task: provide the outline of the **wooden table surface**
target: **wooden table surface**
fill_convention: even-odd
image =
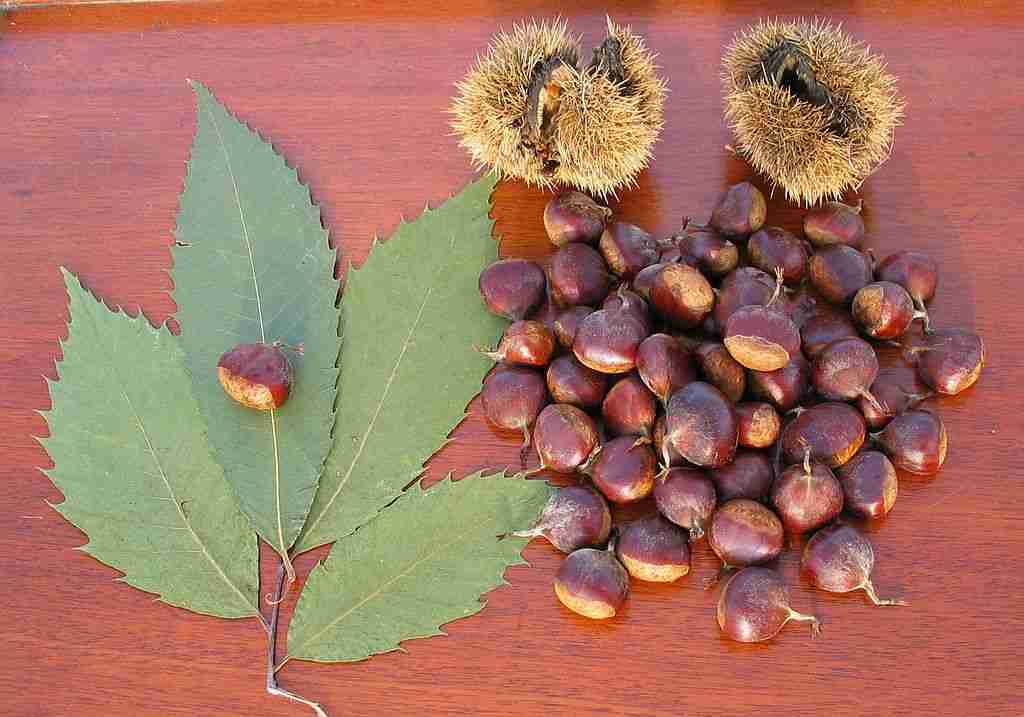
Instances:
[[[58,265],[68,266],[105,299],[160,321],[172,314],[169,244],[194,124],[194,101],[185,77],[206,81],[228,106],[270,138],[309,183],[343,259],[362,262],[375,232],[386,237],[401,218],[460,189],[474,175],[446,126],[451,89],[495,30],[525,16],[550,15],[555,3],[467,0],[394,2],[258,2],[51,7],[0,12],[0,551],[0,573],[6,583],[0,627],[7,649],[0,675],[0,713],[7,715],[303,715],[305,709],[264,694],[264,636],[253,621],[225,621],[192,615],[116,582],[116,572],[75,550],[85,538],[45,504],[61,496],[37,469],[50,461],[32,436],[45,434],[46,376],[52,377],[68,312]],[[943,278],[932,312],[937,325],[973,328],[988,342],[989,362],[978,386],[959,398],[933,402],[951,431],[949,461],[934,481],[902,477],[895,511],[874,531],[879,591],[906,597],[907,609],[872,609],[862,596],[817,593],[798,575],[796,550],[781,561],[797,607],[823,616],[825,633],[815,642],[801,626],[790,626],[770,645],[742,646],[721,639],[713,615],[717,595],[700,589],[715,564],[705,545],[696,550],[693,576],[670,587],[636,584],[624,615],[606,624],[589,623],[560,607],[550,589],[559,554],[537,541],[525,553],[533,567],[516,567],[479,616],[449,625],[450,637],[408,642],[405,650],[351,665],[292,663],[280,674],[283,684],[322,701],[331,714],[614,715],[686,714],[999,715],[1024,714],[1024,662],[1020,658],[1024,605],[1021,436],[1024,429],[1021,298],[1024,293],[1024,143],[1020,107],[1024,91],[1024,12],[1012,4],[886,2],[858,2],[831,15],[886,56],[909,106],[890,162],[863,186],[870,245],[881,255],[903,248],[925,249],[940,261]],[[671,84],[665,132],[652,167],[616,206],[620,215],[664,236],[686,215],[705,216],[719,190],[750,172],[727,154],[717,77],[721,46],[762,12],[810,15],[818,3],[718,2],[573,3],[570,20],[589,45],[599,38],[605,11],[647,35]],[[513,462],[517,439],[487,429],[474,402],[472,416],[428,469],[432,477]],[[546,253],[541,217],[544,194],[507,182],[496,191],[494,211],[505,254]],[[796,228],[800,213],[775,199],[769,222]],[[323,551],[298,561],[303,575]]]

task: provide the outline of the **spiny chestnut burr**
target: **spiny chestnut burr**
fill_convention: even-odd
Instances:
[[[493,351],[485,351],[484,354],[496,362],[503,362],[508,364],[541,367],[547,366],[553,356],[556,344],[554,335],[550,329],[541,322],[530,320],[521,320],[514,322],[506,328],[497,349]]]
[[[733,358],[724,344],[713,342],[705,342],[698,345],[693,354],[700,367],[701,373],[706,380],[720,390],[730,401],[735,402],[741,399],[746,389],[747,377],[744,368]]]
[[[788,364],[780,369],[768,372],[750,371],[747,378],[751,393],[754,397],[771,402],[781,412],[786,412],[797,406],[809,392],[811,383],[811,367],[801,353],[793,356]]]
[[[225,392],[238,403],[245,407],[263,411],[272,410],[284,404],[289,397],[293,379],[292,367],[280,346],[273,344],[249,343],[238,345],[221,355],[217,365],[218,378]]]
[[[879,598],[870,577],[874,564],[874,553],[870,540],[853,526],[845,524],[837,524],[820,529],[806,544],[801,561],[801,569],[808,575],[817,587],[830,592],[845,593],[863,589],[873,603],[878,606],[907,605],[901,600]]]
[[[767,207],[764,194],[749,182],[742,182],[729,187],[719,199],[710,218],[709,225],[725,237],[744,239],[763,226],[767,212]]]
[[[873,347],[861,338],[844,338],[831,343],[820,352],[815,359],[812,368],[812,381],[817,392],[826,399],[836,401],[863,398],[879,412],[884,412],[884,408],[869,389],[879,374],[879,366],[877,356]]]
[[[803,222],[803,234],[814,246],[819,248],[836,244],[846,245],[859,248],[865,236],[865,226],[861,214],[863,205],[860,201],[855,207],[838,202],[828,202],[811,209],[805,216]]]
[[[723,55],[725,116],[735,135],[734,149],[790,201],[810,206],[824,200],[834,200],[855,189],[892,153],[894,129],[902,115],[903,104],[896,94],[894,77],[886,72],[884,58],[866,51],[864,45],[829,23],[816,18],[796,21],[762,20],[739,33]]]
[[[791,533],[800,534],[814,530],[831,521],[842,511],[844,498],[842,487],[829,468],[819,463],[811,463],[808,450],[803,463],[786,467],[772,487],[771,500],[786,530]]]
[[[585,464],[599,444],[599,436],[597,427],[592,418],[577,407],[566,404],[550,404],[541,411],[533,431],[533,442],[541,462],[540,469],[548,469],[560,473],[572,473]]]
[[[924,316],[924,325],[926,334],[930,331],[930,324],[925,304],[933,298],[938,284],[938,265],[930,256],[918,251],[905,250],[886,257],[875,269],[875,278],[880,281],[887,281],[895,283],[903,287],[911,297],[916,307]]]
[[[606,619],[614,616],[621,608],[627,596],[629,584],[628,574],[611,550],[582,548],[571,553],[565,558],[556,575],[554,589],[559,601],[570,610],[590,619]]]
[[[596,202],[587,195],[575,190],[565,190],[555,195],[545,206],[543,220],[546,232],[553,245],[560,246],[572,242],[592,243],[597,241],[612,216],[612,210]]]
[[[918,376],[914,370],[904,367],[891,367],[881,369],[878,376],[870,387],[870,392],[876,400],[874,404],[861,397],[857,402],[857,406],[862,413],[869,428],[876,430],[883,428],[895,416],[916,407],[923,401],[934,395],[932,391]]]
[[[774,559],[780,555],[784,546],[784,532],[783,525],[773,511],[757,501],[740,498],[726,502],[717,509],[711,519],[707,535],[709,544],[724,566],[735,567],[764,563]]]
[[[925,336],[923,344],[908,349],[916,364],[917,372],[923,382],[939,393],[949,395],[959,394],[974,385],[980,375],[986,359],[985,344],[977,333],[959,329],[936,331],[929,335]]]
[[[791,233],[779,227],[763,227],[751,236],[747,245],[747,256],[751,265],[773,276],[777,271],[781,271],[783,281],[788,285],[797,285],[803,280],[810,253],[805,243]]]
[[[832,245],[821,249],[811,256],[808,266],[808,274],[812,285],[824,299],[834,304],[849,304],[860,289],[873,281],[873,270],[868,256],[849,246],[843,245]]]
[[[714,307],[715,295],[711,285],[699,270],[682,263],[665,265],[656,275],[650,291],[651,302],[659,316],[678,329],[688,329],[697,326]]]
[[[626,373],[634,369],[639,346],[648,334],[647,328],[631,312],[620,310],[605,310],[601,309],[589,315],[581,322],[573,344],[573,352],[579,361],[592,369],[608,374]]]
[[[653,489],[657,467],[657,462],[650,445],[638,444],[635,436],[621,436],[605,443],[592,461],[582,469],[591,479],[596,487],[609,501],[619,504],[635,502],[649,496]]]
[[[493,263],[484,269],[479,278],[479,290],[485,306],[492,313],[516,321],[525,318],[541,305],[545,298],[546,281],[544,272],[539,265],[534,262],[522,259],[504,259]]]
[[[642,381],[653,394],[664,404],[672,393],[696,379],[696,372],[690,355],[683,349],[678,340],[666,334],[653,334],[645,339],[638,348],[636,363],[637,371]]]
[[[654,515],[627,523],[619,529],[615,547],[617,556],[632,578],[649,582],[673,582],[690,573],[690,554],[688,536],[684,530],[658,515]]]
[[[866,334],[877,339],[897,339],[905,333],[915,318],[924,318],[925,314],[916,311],[910,295],[899,285],[892,282],[880,281],[869,284],[858,290],[853,299],[851,310],[854,319]]]
[[[567,308],[559,312],[553,323],[553,331],[559,343],[563,347],[571,349],[578,329],[584,318],[595,311],[591,307],[580,305]]]
[[[939,472],[946,458],[948,446],[948,434],[942,421],[936,414],[923,410],[910,410],[896,417],[880,433],[872,434],[872,437],[897,468],[917,475],[930,476]]]
[[[696,469],[680,468],[672,468],[656,481],[654,488],[654,498],[659,513],[673,523],[690,531],[690,540],[701,539],[717,505],[717,494],[713,484],[702,471]]]
[[[749,643],[771,640],[789,621],[805,621],[811,623],[812,637],[820,634],[820,622],[816,617],[799,613],[791,608],[789,592],[779,574],[769,568],[747,567],[733,575],[725,586],[718,602],[717,613],[718,624],[724,634],[735,641]]]
[[[768,306],[743,306],[733,313],[726,324],[724,334],[724,344],[734,359],[748,369],[760,371],[773,371],[784,367],[795,355],[799,354],[801,346],[799,330],[787,316]]]
[[[642,229],[634,225],[621,222],[617,222],[605,227],[599,241],[599,248],[604,259],[611,271],[626,281],[630,280],[640,271],[648,266],[658,262],[660,253],[657,243],[653,237]]]
[[[591,409],[600,406],[606,394],[608,380],[606,375],[583,365],[571,353],[554,359],[547,369],[546,378],[548,390],[554,400],[559,403],[570,404],[585,409]]]
[[[602,404],[602,413],[605,428],[610,434],[618,436],[629,435],[650,439],[657,416],[657,405],[655,397],[647,388],[636,374],[630,374],[616,383],[608,392]]]
[[[481,392],[481,400],[485,415],[490,423],[501,429],[521,431],[524,437],[524,447],[529,445],[529,429],[548,401],[548,397],[544,377],[538,372],[528,368],[499,365],[485,378]]]
[[[812,360],[829,344],[840,339],[859,337],[857,328],[847,315],[832,311],[822,311],[809,318],[800,328],[802,348],[807,358]]]
[[[700,269],[714,277],[724,276],[736,269],[739,262],[739,251],[735,244],[708,227],[701,227],[693,225],[684,226],[682,235],[677,238],[679,252],[683,255],[693,258]]]
[[[589,486],[569,486],[555,489],[544,508],[536,524],[530,529],[513,533],[516,537],[544,537],[558,550],[567,554],[584,547],[595,547],[605,544],[609,537],[612,520],[610,511],[604,498]]]
[[[696,381],[686,385],[671,396],[666,407],[666,442],[672,445],[682,456],[695,465],[712,468],[724,465],[732,461],[735,455],[738,441],[738,425],[735,412],[731,404],[722,392],[710,384]]]
[[[844,493],[844,508],[855,515],[868,518],[878,518],[884,516],[892,509],[898,493],[898,483],[896,471],[889,459],[882,452],[868,450],[860,452],[846,464],[838,469],[838,477]]]
[[[779,435],[781,428],[781,420],[777,412],[769,403],[761,402],[746,402],[737,404],[735,408],[738,421],[738,443],[739,447],[760,449],[769,447],[775,442]]]
[[[560,247],[552,257],[547,272],[548,285],[553,299],[557,305],[564,307],[581,305],[594,306],[599,305],[607,295],[611,284],[611,276],[601,255],[590,245],[574,242]]]
[[[724,330],[731,315],[741,307],[749,305],[766,305],[776,294],[777,283],[773,277],[761,270],[753,267],[739,267],[724,278],[721,285],[713,313],[716,323],[720,330]]]
[[[769,494],[774,478],[774,473],[771,461],[765,452],[753,450],[739,450],[732,462],[714,469],[710,472],[710,476],[715,485],[716,491],[720,501],[729,501],[739,497],[753,500],[760,500]]]
[[[833,468],[843,465],[856,454],[864,442],[866,434],[865,422],[859,411],[846,403],[826,402],[801,410],[799,414],[784,427],[781,438],[784,463],[789,464],[802,463],[809,448],[810,460],[822,463]]]
[[[610,293],[601,306],[601,310],[612,311],[620,311],[634,318],[643,325],[646,335],[652,332],[652,323],[647,302],[638,294],[626,288],[626,284],[622,283],[614,292]]]

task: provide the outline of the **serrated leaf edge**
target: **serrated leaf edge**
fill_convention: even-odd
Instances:
[[[179,516],[209,564],[212,565],[225,584],[241,599],[244,604],[252,608],[253,616],[266,623],[258,606],[253,604],[241,589],[230,580],[219,563],[209,552],[206,545],[196,533],[189,519],[181,509],[181,505],[169,482],[165,471],[156,453],[140,418],[127,394],[122,390],[121,394],[129,406],[147,446],[147,450],[157,467],[158,471],[171,499],[174,503]],[[122,316],[133,324],[144,323],[149,330],[157,333],[164,332],[171,341],[177,340],[169,331],[166,324],[154,325],[141,309],[135,317],[130,314],[121,307],[112,305],[85,287],[77,275],[65,267],[59,266],[65,282],[65,291],[69,301],[69,317],[66,324],[69,339],[73,318],[70,314],[70,284],[72,280],[86,296],[91,297],[115,316]],[[98,561],[122,573],[118,580],[126,581],[127,575],[116,566],[106,562],[95,555],[89,550],[91,539],[79,546],[75,546],[75,550],[85,552]],[[48,392],[51,396],[50,384],[60,381],[60,364],[64,362],[65,346],[69,341],[61,338],[59,342],[62,352],[62,359],[55,362],[58,373],[58,380],[52,380],[46,377]],[[63,503],[45,502],[65,519],[71,522],[60,507]],[[46,417],[54,411],[51,397],[51,409],[39,412],[44,418],[49,429],[50,423]],[[36,439],[45,448],[45,437],[41,437]],[[50,470],[40,469],[50,480]],[[157,596],[161,602],[165,602],[161,596]],[[178,607],[184,607],[171,603],[165,603]],[[88,538],[88,533],[81,531]]]

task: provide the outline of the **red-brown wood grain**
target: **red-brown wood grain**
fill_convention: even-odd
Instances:
[[[40,472],[50,461],[33,437],[47,431],[37,411],[49,405],[44,375],[52,378],[67,311],[58,265],[68,266],[102,297],[160,322],[172,314],[169,244],[194,123],[194,101],[185,78],[202,79],[233,110],[273,141],[310,185],[344,262],[364,260],[373,235],[388,236],[400,219],[455,192],[474,175],[446,125],[452,86],[497,29],[525,16],[563,14],[593,44],[608,12],[646,35],[671,83],[666,130],[651,168],[615,205],[622,216],[664,236],[687,214],[705,217],[717,192],[750,172],[727,153],[718,86],[718,53],[734,32],[763,14],[810,15],[819,3],[671,2],[557,4],[484,0],[337,3],[261,1],[44,7],[0,14],[0,554],[3,602],[0,630],[6,649],[0,676],[0,713],[7,715],[303,715],[304,709],[264,694],[263,634],[254,621],[221,621],[174,609],[116,581],[117,573],[74,549],[85,537],[45,504],[62,498]],[[951,431],[949,461],[934,481],[903,476],[895,511],[874,531],[878,591],[906,598],[908,608],[874,609],[860,595],[836,596],[815,591],[797,574],[798,542],[781,563],[799,610],[817,612],[825,621],[823,638],[812,642],[804,627],[791,626],[770,645],[740,646],[720,638],[714,618],[715,594],[700,588],[716,567],[705,545],[696,549],[694,575],[673,586],[636,585],[623,615],[604,625],[577,618],[556,603],[550,584],[560,556],[538,541],[525,551],[532,568],[516,567],[479,616],[449,625],[449,637],[405,643],[405,650],[351,665],[289,664],[280,674],[283,684],[322,701],[331,714],[624,715],[686,714],[998,715],[1024,714],[1024,665],[1018,656],[1024,621],[1021,436],[1024,432],[1021,300],[1024,257],[1024,139],[1019,105],[1024,94],[1024,12],[1014,3],[941,4],[891,0],[855,3],[830,15],[886,56],[909,106],[890,161],[863,186],[870,245],[882,256],[901,247],[925,249],[940,261],[943,278],[931,313],[936,325],[970,327],[985,336],[990,360],[977,387],[958,398],[934,402]],[[429,468],[432,477],[515,462],[518,438],[489,431],[473,403],[473,415]],[[494,216],[507,254],[538,255],[548,251],[540,219],[544,194],[507,182],[495,194]],[[795,228],[801,213],[774,199],[769,221]],[[303,575],[323,552],[299,560]]]

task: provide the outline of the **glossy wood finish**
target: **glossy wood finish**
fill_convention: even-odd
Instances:
[[[61,497],[39,471],[49,460],[32,436],[46,433],[41,417],[67,314],[58,265],[68,266],[105,299],[162,321],[172,314],[169,242],[194,122],[194,104],[185,77],[205,80],[231,108],[272,140],[310,185],[344,262],[364,260],[373,235],[388,236],[399,220],[459,189],[473,174],[449,133],[445,113],[453,86],[495,29],[532,14],[552,14],[551,3],[489,1],[329,3],[264,1],[58,7],[10,12],[0,18],[0,568],[6,584],[0,623],[7,648],[0,676],[0,712],[11,715],[302,715],[304,710],[263,693],[263,635],[254,621],[223,622],[154,603],[152,597],[117,583],[115,572],[73,549],[85,539],[45,504]],[[604,625],[572,616],[556,602],[550,585],[560,556],[538,542],[525,551],[533,567],[515,567],[478,617],[449,625],[450,637],[406,643],[406,650],[352,665],[291,664],[279,674],[284,684],[322,701],[332,714],[615,715],[692,714],[990,715],[1024,713],[1020,641],[1024,628],[1024,530],[1020,524],[1023,338],[1021,319],[1024,137],[1019,118],[1024,86],[1024,14],[1012,3],[956,7],[891,0],[857,3],[833,16],[886,55],[909,105],[891,161],[863,187],[870,244],[881,255],[906,247],[925,249],[938,259],[944,273],[932,313],[936,325],[970,327],[985,335],[990,360],[978,386],[959,398],[934,402],[950,428],[950,455],[944,471],[933,481],[902,476],[895,511],[875,529],[878,591],[908,599],[908,608],[872,609],[863,597],[816,593],[797,573],[798,543],[781,562],[798,610],[817,612],[825,621],[823,638],[812,642],[804,626],[791,626],[771,645],[741,646],[720,638],[713,616],[717,594],[701,590],[701,579],[716,569],[706,545],[697,546],[693,574],[676,586],[635,585],[624,615]],[[667,127],[653,167],[615,206],[623,217],[665,235],[687,214],[703,218],[724,184],[749,176],[747,168],[727,155],[717,77],[721,45],[760,13],[810,14],[818,3],[719,2],[574,3],[570,23],[593,44],[608,12],[647,35],[671,83]],[[475,405],[455,441],[430,463],[429,477],[515,463],[518,438],[489,431]],[[496,191],[494,212],[506,254],[543,255],[542,193],[508,182]],[[801,213],[775,200],[769,221],[795,229]],[[304,575],[316,555],[298,561]]]

